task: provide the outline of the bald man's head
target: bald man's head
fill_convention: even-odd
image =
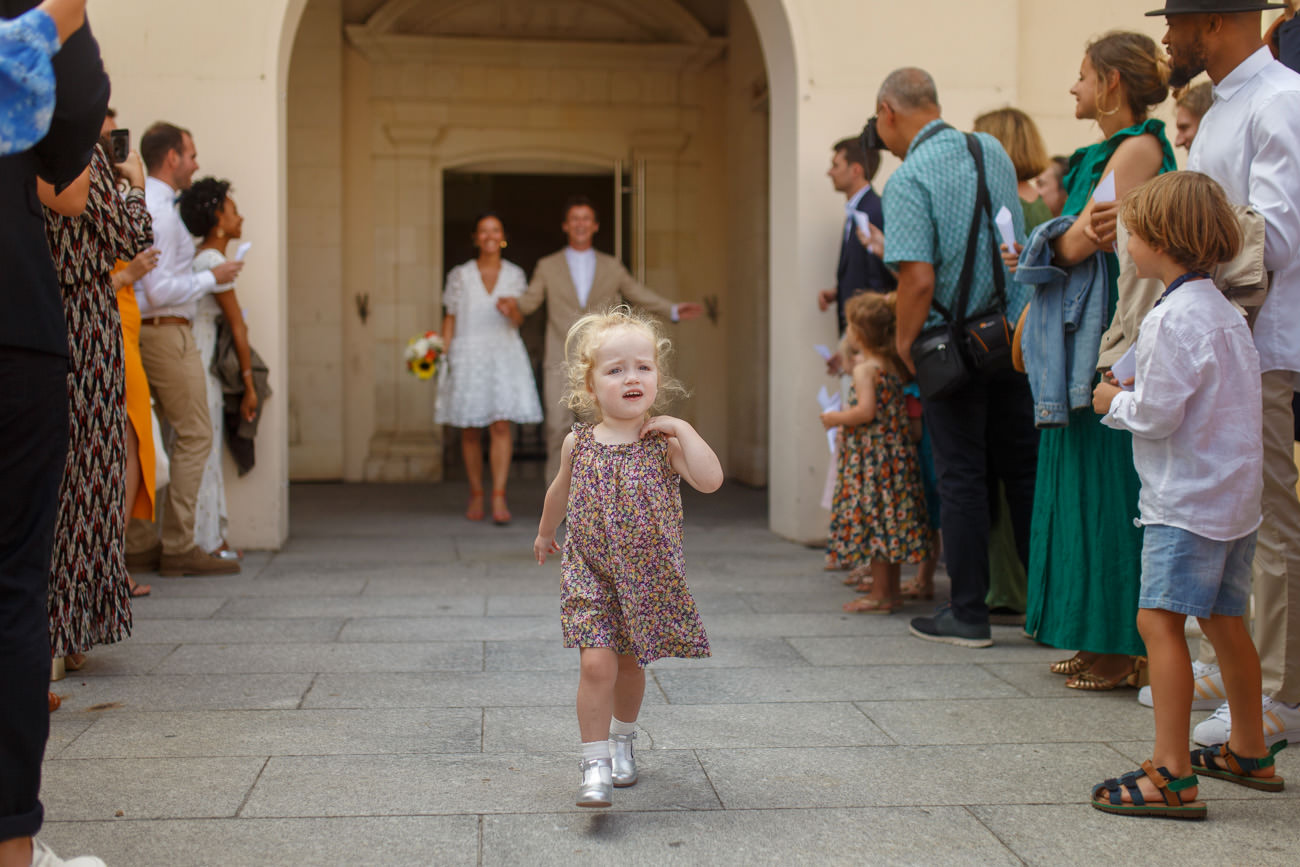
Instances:
[[[933,110],[938,108],[937,90],[933,78],[924,70],[914,67],[904,67],[891,72],[883,82],[878,92],[877,103],[886,103],[896,111],[905,114],[923,110]]]

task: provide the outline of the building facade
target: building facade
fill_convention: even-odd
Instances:
[[[1161,34],[1164,22],[1141,16],[1149,4],[1104,0],[1084,6],[1064,0],[937,0],[923,8],[877,0],[234,0],[219,5],[127,0],[90,11],[113,83],[119,122],[138,132],[159,118],[193,130],[201,171],[232,180],[252,249],[238,287],[255,346],[270,364],[274,391],[259,433],[258,466],[244,479],[227,474],[232,544],[276,548],[289,534],[288,481],[325,479],[398,481],[441,479],[445,451],[432,420],[433,386],[406,375],[400,356],[409,336],[439,326],[441,284],[447,269],[470,257],[465,226],[483,206],[503,211],[520,264],[563,243],[558,228],[564,189],[590,193],[601,205],[601,240],[650,286],[670,298],[706,302],[712,316],[673,327],[679,372],[693,393],[677,411],[695,424],[719,453],[730,478],[770,489],[770,527],[787,537],[810,541],[824,535],[827,516],[818,504],[828,459],[813,397],[826,378],[813,345],[834,342],[834,315],[816,311],[815,290],[832,285],[843,210],[825,175],[832,141],[861,129],[883,75],[900,65],[922,65],[935,76],[948,121],[966,127],[980,110],[1015,104],[1037,118],[1053,152],[1067,153],[1098,138],[1096,125],[1073,119],[1072,85],[1086,40],[1114,27]],[[877,187],[896,163],[887,157]]]

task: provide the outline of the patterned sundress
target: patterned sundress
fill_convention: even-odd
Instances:
[[[132,618],[124,557],[125,381],[121,319],[110,276],[118,259],[129,261],[152,243],[152,224],[141,190],[120,198],[114,184],[115,174],[103,149],[96,145],[91,165],[88,204],[80,218],[66,218],[46,210],[47,236],[61,287],[69,339],[69,446],[59,500],[48,593],[52,656],[58,657],[89,650],[96,644],[112,643],[131,633]]]
[[[828,563],[851,567],[877,561],[892,563],[917,563],[931,556],[931,533],[916,448],[911,441],[902,381],[895,374],[881,370],[876,379],[876,410],[874,420],[866,425],[841,425],[838,471],[826,557]],[[856,389],[850,391],[850,405],[857,403]]]
[[[667,439],[657,432],[630,444],[606,445],[596,442],[591,425],[579,423],[573,429],[572,472],[563,552],[561,616],[565,647],[612,648],[619,654],[634,655],[642,667],[662,657],[702,658],[710,655],[709,641],[685,579],[685,561],[682,542],[683,516],[679,476],[670,468]]]

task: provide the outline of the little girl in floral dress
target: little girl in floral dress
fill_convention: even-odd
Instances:
[[[846,613],[891,613],[901,608],[900,563],[920,563],[932,555],[930,530],[916,449],[911,437],[902,381],[903,365],[895,349],[895,294],[863,293],[851,299],[845,309],[849,334],[862,352],[863,360],[854,367],[850,407],[844,410],[825,412],[820,417],[825,428],[840,426],[839,472],[826,555],[846,562],[854,558],[870,562],[869,593],[844,605]]]
[[[662,366],[670,346],[653,321],[621,307],[583,317],[570,329],[566,339],[569,408],[596,424],[578,423],[563,441],[560,468],[548,491],[533,551],[539,563],[560,549],[554,538],[561,519],[567,520],[562,563],[562,623],[565,646],[581,648],[577,711],[582,744],[582,782],[576,804],[583,807],[608,807],[615,787],[629,787],[638,781],[632,741],[645,687],[644,666],[661,657],[709,657],[709,642],[685,580],[680,479],[705,494],[717,490],[724,478],[717,456],[691,426],[678,418],[650,415],[671,393],[683,391]]]

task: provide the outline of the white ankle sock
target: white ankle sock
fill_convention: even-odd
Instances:
[[[583,761],[590,761],[598,759],[610,760],[611,756],[608,740],[594,742],[586,742],[582,743],[582,757]]]
[[[624,722],[613,716],[611,720],[610,733],[611,736],[618,735],[628,735],[634,733],[636,729],[636,724],[635,720],[631,722]]]

